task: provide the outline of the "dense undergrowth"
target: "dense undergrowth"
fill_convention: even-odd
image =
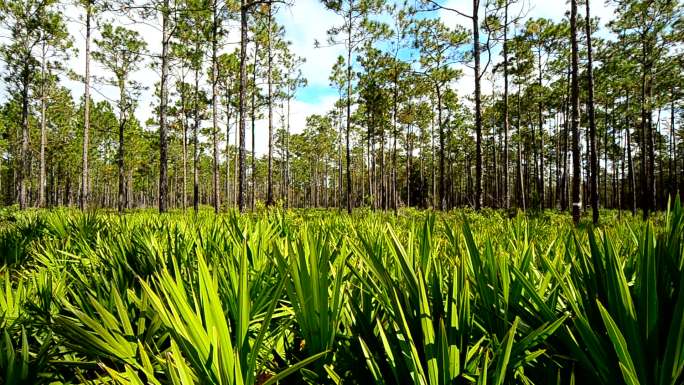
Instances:
[[[597,230],[587,224],[574,229],[569,216],[548,212],[510,218],[502,211],[436,213],[406,210],[396,215],[358,211],[352,217],[331,211],[272,211],[246,215],[201,213],[197,216],[174,213],[162,216],[142,211],[122,216],[64,211],[3,212],[0,230],[0,384],[74,383],[167,384],[588,384],[683,384],[684,378],[684,260],[682,252],[684,213],[677,201],[670,212],[647,223],[618,212],[605,212]]]

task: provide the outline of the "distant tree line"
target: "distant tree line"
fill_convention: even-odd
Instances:
[[[329,113],[309,116],[304,127],[292,127],[290,118],[297,90],[306,84],[300,69],[305,59],[294,54],[276,15],[290,4],[273,0],[75,0],[6,0],[0,4],[1,49],[5,100],[0,107],[0,200],[23,208],[61,206],[133,208],[155,206],[161,211],[211,205],[216,212],[236,205],[240,210],[253,209],[257,202],[295,207],[335,207],[348,210],[364,206],[385,211],[407,206],[446,210],[462,206],[533,209],[555,208],[571,211],[577,221],[582,210],[591,207],[597,222],[599,206],[642,212],[643,216],[665,207],[668,196],[679,193],[684,175],[682,87],[684,83],[684,6],[672,0],[611,0],[615,15],[604,27],[592,14],[589,1],[571,0],[566,18],[560,22],[526,17],[526,5],[514,0],[473,0],[470,9],[454,9],[432,0],[399,3],[382,0],[323,0],[324,7],[339,16],[339,23],[327,31],[328,39],[315,44],[340,46],[344,51],[330,71],[330,83],[340,99]],[[155,85],[154,117],[145,123],[135,118],[142,86],[132,79],[148,65],[160,76]],[[153,24],[161,31],[161,42],[153,41],[124,26],[122,19]],[[77,39],[86,39],[83,68],[64,68]],[[82,81],[84,96],[76,101],[61,79]],[[93,102],[92,93],[105,85],[117,90],[115,98]],[[471,27],[444,24],[437,14],[451,12]],[[69,35],[67,23],[82,23],[83,35]],[[257,121],[267,121],[268,135],[255,136]],[[70,21],[66,9],[80,8],[83,18]],[[91,60],[107,71],[101,76],[92,76]],[[472,80],[474,92],[466,94],[456,87]],[[267,154],[256,155],[256,142],[267,143]],[[238,24],[239,36],[228,31]]]

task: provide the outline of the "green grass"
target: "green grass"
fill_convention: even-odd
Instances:
[[[147,210],[122,216],[61,210],[0,213],[0,384],[390,384],[639,384],[674,385],[684,383],[684,212],[677,201],[669,212],[646,222],[619,212],[604,212],[598,229],[585,222],[575,229],[568,215],[547,212],[511,217],[500,211],[436,213],[402,209],[397,215],[359,210],[350,216],[322,210],[268,211],[243,215],[233,212],[216,216],[207,209],[196,216],[177,212],[161,216]]]

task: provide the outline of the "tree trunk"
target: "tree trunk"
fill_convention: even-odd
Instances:
[[[124,139],[126,121],[127,101],[126,99],[124,81],[120,80],[119,85],[120,98],[119,105],[120,110],[119,125],[119,132],[118,155],[117,159],[118,167],[118,195],[117,208],[119,213],[122,213],[125,207],[127,207],[126,185],[124,166],[124,158],[125,154]]]
[[[256,103],[257,88],[256,81],[257,76],[258,54],[259,45],[257,40],[255,38],[254,60],[254,64],[252,76],[251,111],[251,156],[251,175],[250,204],[250,209],[254,211],[255,205],[256,177],[256,164],[255,141],[256,115],[257,108]]]
[[[84,131],[83,135],[82,166],[81,194],[79,202],[80,210],[86,210],[89,200],[89,166],[88,161],[89,145],[90,123],[90,44],[92,11],[91,0],[86,0],[86,4],[85,9],[86,13],[85,40],[85,67],[84,90]]]
[[[183,106],[183,126],[182,151],[183,173],[182,184],[183,182],[182,191],[182,206],[184,212],[187,208],[187,166],[188,136],[188,128],[189,126],[188,113]],[[185,102],[181,101],[182,105],[185,106]]]
[[[630,194],[630,209],[633,216],[636,215],[637,204],[636,199],[636,185],[634,167],[632,154],[631,137],[629,129],[631,122],[629,118],[629,94],[627,94],[626,101],[626,105],[625,120],[626,118],[625,132],[627,143],[628,170],[628,174]]]
[[[407,199],[406,203],[407,207],[411,207],[411,185],[410,181],[411,175],[412,148],[411,131],[411,127],[410,125],[407,127],[406,142],[407,161],[406,166],[406,181]]]
[[[338,205],[340,213],[343,208],[342,192],[343,186],[343,158],[342,153],[343,131],[342,133],[343,128],[342,117],[343,113],[341,105],[342,97],[342,88],[340,87],[339,95],[340,105],[339,111],[338,148],[338,189],[337,193],[338,197]]]
[[[673,85],[671,89],[670,112],[670,133],[671,141],[670,146],[671,150],[670,163],[670,176],[672,188],[671,193],[675,196],[679,195],[678,177],[677,168],[677,146],[675,132],[675,90]]]
[[[650,101],[648,97],[649,79],[651,69],[647,52],[647,45],[645,37],[642,37],[642,50],[641,99],[641,155],[642,159],[641,164],[641,185],[642,189],[641,198],[641,204],[643,212],[643,218],[647,220],[651,208],[650,205],[652,200],[650,178],[652,170],[650,159],[648,152],[651,147],[651,129],[648,118],[651,113],[650,108]]]
[[[438,84],[436,88],[437,104],[437,108],[438,112],[437,116],[438,122],[437,121],[439,140],[439,208],[444,211],[446,208],[446,199],[445,176],[445,137],[443,128],[442,115],[441,90]]]
[[[168,93],[168,47],[170,39],[170,32],[168,24],[169,20],[169,0],[164,0],[162,12],[162,43],[161,66],[160,91],[159,124],[160,146],[160,162],[159,185],[159,200],[158,204],[159,212],[162,213],[167,211],[168,195],[167,156],[168,152],[167,133],[167,115]]]
[[[598,177],[598,167],[596,137],[595,112],[594,105],[594,87],[592,55],[591,19],[590,14],[590,0],[585,0],[585,7],[586,11],[585,18],[585,23],[587,51],[588,102],[587,100],[588,112],[588,116],[590,143],[590,169],[591,173],[590,178],[590,195],[592,210],[592,219],[594,224],[598,224],[599,216]]]
[[[41,137],[40,142],[39,169],[39,181],[38,202],[37,206],[41,208],[45,206],[46,180],[46,166],[45,151],[47,139],[46,124],[47,123],[46,116],[47,101],[46,88],[46,55],[47,55],[45,42],[43,42],[42,53],[41,71],[40,100],[41,107],[40,124],[40,131]]]
[[[286,181],[285,188],[285,208],[289,208],[290,202],[290,188],[289,190],[290,182],[290,153],[289,149],[290,129],[290,108],[291,96],[288,96],[287,103],[287,111],[286,140],[286,163],[285,167],[286,171],[285,176]]]
[[[481,89],[480,91],[480,60],[479,21],[478,12],[479,14],[479,0],[473,0],[473,13],[472,17],[473,25],[473,43],[474,65],[474,73],[475,87],[474,91],[475,105],[475,120],[476,142],[476,164],[475,209],[480,210],[482,203],[482,150],[481,145],[482,137]]]
[[[268,90],[268,167],[267,194],[266,205],[270,206],[274,204],[273,195],[272,157],[273,151],[273,113],[272,98],[273,94],[272,87],[272,63],[273,59],[272,52],[272,7],[269,3],[268,8],[268,64],[267,72]]]
[[[26,177],[28,173],[29,161],[28,162],[29,150],[29,97],[30,77],[29,58],[26,58],[22,71],[22,88],[21,93],[22,111],[21,116],[22,138],[20,157],[20,165],[18,174],[19,194],[18,198],[21,211],[27,207],[27,188]]]
[[[247,0],[241,0],[240,19],[241,26],[240,27],[241,32],[240,47],[240,73],[239,96],[239,136],[238,187],[238,205],[240,212],[244,211],[245,205],[244,199],[245,181],[245,131],[246,127],[245,104],[245,95],[247,83],[246,60],[247,50],[248,28]]]
[[[213,0],[212,8],[213,12],[212,23],[212,108],[212,133],[213,155],[213,187],[212,202],[215,214],[220,211],[220,193],[219,170],[219,154],[218,131],[218,44],[218,31],[220,27],[218,17],[218,0]]]
[[[568,180],[569,176],[568,163],[569,135],[570,121],[569,117],[570,113],[571,95],[570,97],[571,89],[571,68],[569,68],[567,74],[567,79],[566,102],[564,107],[563,136],[563,175],[562,180],[561,203],[561,211],[565,211],[568,209],[569,197],[569,192]]]
[[[231,111],[230,100],[231,100],[230,85],[226,85],[226,102],[225,106],[226,110],[226,132],[225,155],[226,159],[225,184],[226,202],[228,206],[230,203],[230,171],[230,147],[229,143],[230,135]]]
[[[539,156],[540,161],[539,166],[538,180],[540,205],[541,209],[545,209],[545,195],[544,172],[544,126],[542,98],[542,91],[543,83],[542,72],[541,45],[538,49],[538,84],[539,88],[538,113],[539,135],[540,139]]]
[[[193,133],[193,209],[196,214],[199,209],[199,141],[199,128],[200,124],[199,103],[199,68],[195,67],[195,88],[194,92]],[[199,47],[197,44],[196,48],[198,51]]]
[[[523,139],[521,129],[521,116],[522,114],[521,107],[520,86],[519,85],[517,95],[517,121],[516,119],[517,127],[518,138],[517,147],[517,168],[516,166],[517,173],[516,177],[517,181],[517,189],[519,204],[523,211],[526,210],[525,185],[522,164],[523,153],[522,142]]]
[[[348,214],[352,214],[352,201],[351,186],[352,182],[351,175],[351,164],[350,141],[351,119],[351,107],[352,75],[352,62],[351,64],[352,49],[350,43],[347,52],[347,84],[346,107],[346,177],[347,187],[346,191],[347,199],[347,210]],[[348,42],[351,43],[352,33],[352,14],[350,10],[349,15],[347,34]]]
[[[571,0],[571,16],[570,18],[571,42],[571,128],[573,137],[572,140],[573,166],[572,195],[572,217],[575,224],[579,223],[581,210],[580,193],[580,171],[579,126],[579,106],[578,59],[577,24],[577,0]]]

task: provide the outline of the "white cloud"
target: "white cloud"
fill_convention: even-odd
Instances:
[[[337,99],[336,97],[331,96],[322,98],[315,103],[309,103],[298,100],[292,100],[290,108],[290,130],[291,134],[301,133],[304,129],[306,125],[306,118],[311,115],[316,114],[324,114],[333,107]],[[255,150],[258,156],[268,153],[268,119],[260,119],[255,122]],[[274,111],[274,131],[281,128],[281,116],[287,112],[278,109]],[[246,142],[246,148],[251,151],[251,126],[249,121],[247,125]],[[231,137],[231,143],[234,144],[234,138]]]
[[[286,38],[292,42],[292,49],[296,54],[305,58],[306,62],[302,68],[302,72],[312,86],[327,86],[329,83],[328,79],[330,71],[337,58],[344,50],[342,46],[327,46],[327,30],[332,27],[342,22],[338,16],[324,7],[319,0],[297,0],[292,7],[288,7],[281,10],[278,19],[281,24],[285,26]],[[314,48],[315,39],[321,43],[321,48]]]

